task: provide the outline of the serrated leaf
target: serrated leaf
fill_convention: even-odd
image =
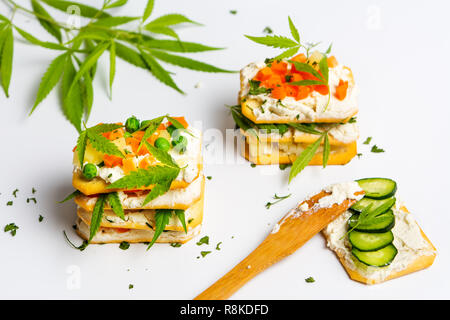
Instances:
[[[290,123],[288,125],[293,128],[302,132],[312,134],[320,135],[324,132],[321,132],[315,129],[312,124],[291,123]]]
[[[173,40],[168,40],[153,39],[142,42],[142,45],[147,48],[152,49],[158,49],[175,52],[184,52],[189,53],[209,51],[218,50],[222,50],[223,48],[212,47],[196,43]]]
[[[53,36],[61,43],[62,41],[62,37],[60,29],[56,26],[56,22],[44,8],[40,5],[38,1],[34,0],[31,0],[31,4],[34,12],[35,12],[37,18],[42,27],[47,30],[47,32]],[[45,17],[47,19],[39,18],[41,17]]]
[[[147,140],[149,138],[155,133],[157,129],[165,118],[165,116],[161,116],[161,117],[156,118],[148,121],[146,124],[146,128],[143,136],[139,145],[138,150],[138,152]]]
[[[0,69],[1,77],[1,84],[4,90],[6,97],[9,97],[9,88],[12,74],[13,60],[14,44],[13,33],[10,25],[7,29],[3,30],[2,35],[3,41],[2,45]]]
[[[187,229],[185,215],[185,211],[183,210],[174,210],[176,215],[181,223],[185,232],[186,233],[187,233]]]
[[[92,109],[94,97],[94,92],[92,80],[90,72],[86,72],[83,77],[83,78],[80,82],[81,90],[81,94],[85,112],[85,121],[88,121]]]
[[[153,76],[163,83],[169,86],[174,89],[180,93],[184,93],[176,84],[170,75],[152,56],[148,54],[143,51],[141,51],[141,55],[145,61],[148,66],[149,71],[151,72]]]
[[[319,64],[319,68],[322,75],[325,83],[328,85],[329,73],[329,69],[326,55],[324,55],[320,61]]]
[[[322,76],[310,65],[306,63],[303,63],[295,61],[289,60],[289,62],[294,64],[296,70],[299,71],[306,72],[311,74],[320,80],[324,80]]]
[[[59,50],[67,50],[69,49],[62,45],[61,44],[44,41],[42,41],[38,39],[29,33],[22,29],[16,26],[14,26],[14,27],[23,38],[29,42],[35,45],[37,45],[48,49]]]
[[[100,228],[103,215],[105,202],[107,195],[103,194],[102,194],[98,196],[98,197],[92,213],[90,225],[90,234],[89,238],[88,243],[90,243]]]
[[[63,199],[64,200],[57,202],[60,203],[64,203],[70,200],[79,195],[83,195],[82,194],[79,190],[76,190],[70,194]]]
[[[194,21],[193,21],[185,16],[180,14],[168,14],[161,16],[152,21],[148,23],[145,27],[148,30],[147,28],[156,26],[165,27],[179,24],[184,23],[188,23],[200,25],[200,24]]]
[[[289,26],[291,33],[291,34],[295,40],[299,43],[300,43],[300,37],[299,33],[297,29],[293,23],[290,17],[288,17],[289,22]]]
[[[140,19],[140,17],[131,17],[122,16],[118,17],[107,17],[99,19],[93,23],[92,22],[92,26],[112,27],[113,27],[121,25]]]
[[[306,148],[303,151],[296,159],[292,165],[289,176],[289,183],[291,182],[293,178],[299,174],[309,163],[314,156],[318,149],[324,136],[323,133],[314,143],[310,145]]]
[[[166,35],[174,38],[179,40],[179,36],[178,35],[174,30],[169,27],[163,26],[147,26],[149,25],[145,26],[145,29],[153,33]]]
[[[76,70],[73,64],[71,57],[67,56],[65,63],[63,76],[61,84],[62,98],[62,109],[64,114],[69,121],[74,125],[78,132],[82,131],[81,130],[81,123],[83,115],[83,102],[81,96],[81,89],[79,83],[76,83],[69,95],[69,89],[72,84],[74,78],[76,73]],[[83,152],[83,159],[84,157],[84,150]]]
[[[198,61],[188,58],[176,55],[166,53],[162,51],[156,50],[152,50],[152,55],[159,60],[175,65],[185,68],[198,71],[217,73],[233,73],[236,71],[230,71],[215,67],[215,66]]]
[[[326,84],[322,81],[314,80],[300,80],[302,81],[289,82],[289,85],[296,86],[303,86],[320,85],[324,85]]]
[[[142,19],[143,22],[145,22],[151,14],[153,10],[154,6],[154,0],[148,0]]]
[[[109,43],[105,43],[98,45],[94,51],[90,53],[86,59],[81,65],[78,71],[75,76],[71,86],[69,89],[69,94],[75,84],[75,83],[79,81],[83,75],[87,72],[92,68],[103,53],[109,46]]]
[[[111,123],[102,123],[89,128],[89,131],[94,132],[98,134],[107,133],[105,132],[110,132],[123,127],[123,125]]]
[[[125,213],[121,202],[117,192],[111,192],[113,193],[108,193],[107,198],[107,200],[111,208],[116,215],[120,218],[125,221]]]
[[[172,180],[168,181],[163,181],[165,182],[155,184],[155,185],[148,194],[144,200],[143,205],[144,206],[161,195],[165,194],[168,190],[169,191]]]
[[[322,161],[323,163],[323,167],[324,169],[327,165],[330,153],[330,146],[328,134],[327,132],[325,135],[324,142],[323,153],[323,157]]]
[[[85,131],[81,132],[78,138],[77,143],[76,149],[81,168],[83,167],[84,163],[85,152],[87,144],[87,133],[88,132]]]
[[[178,175],[179,170],[176,170],[170,167],[158,165],[154,166],[151,166],[146,169],[139,169],[135,171],[132,171],[127,175],[107,186],[108,189],[136,189],[149,186],[168,181],[175,179]]]
[[[169,210],[157,209],[155,215],[155,219],[154,234],[152,240],[148,246],[147,249],[148,250],[150,249],[162,233],[167,225],[171,216],[172,216],[172,210]]]
[[[76,2],[71,1],[55,0],[41,0],[41,1],[54,8],[64,12],[68,13],[71,6],[74,6],[79,8],[79,14],[84,17],[93,18],[95,17],[100,18],[107,17],[111,16],[108,13],[100,11],[99,9],[86,5]]]
[[[257,37],[246,35],[244,36],[247,37],[247,38],[259,44],[260,44],[276,48],[289,48],[293,47],[298,46],[298,43],[286,37],[280,36],[273,36]]]
[[[59,81],[64,71],[65,66],[68,55],[68,53],[64,53],[53,60],[49,66],[42,79],[38,90],[35,102],[29,114],[31,115],[39,104],[43,101],[56,85]]]
[[[116,45],[115,41],[111,41],[111,44],[109,49],[110,55],[110,67],[109,80],[110,94],[110,98],[112,98],[112,89],[115,76],[116,68]]]
[[[180,169],[178,165],[167,151],[164,151],[153,146],[149,143],[146,140],[145,144],[151,154],[159,161],[165,165],[173,168]]]
[[[288,49],[279,55],[272,59],[276,60],[279,60],[290,57],[296,54],[300,48],[300,46],[296,46],[298,47],[295,47]]]
[[[122,59],[136,66],[144,69],[148,69],[147,65],[144,60],[142,56],[137,52],[135,50],[131,49],[128,47],[119,43],[116,43],[116,55]]]
[[[98,151],[109,155],[112,155],[123,158],[125,157],[115,144],[102,135],[92,130],[88,129],[87,131],[87,135],[89,140],[92,147]]]
[[[116,1],[115,1],[106,6],[105,9],[109,9],[123,6],[124,5],[129,1],[127,0],[118,0]]]

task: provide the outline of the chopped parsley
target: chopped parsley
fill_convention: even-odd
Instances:
[[[170,243],[170,246],[176,248],[178,248],[182,246],[182,244],[180,243]]]
[[[371,152],[376,153],[381,153],[385,152],[385,150],[377,147],[376,145],[373,145],[371,149]]]
[[[130,290],[134,288],[134,285],[133,284],[129,284],[129,288],[128,286],[129,290]]]
[[[284,170],[292,165],[290,164],[279,164],[279,168],[280,170]]]
[[[17,192],[19,192],[19,189],[15,189],[12,194],[16,199],[17,197]]]
[[[27,198],[26,202],[29,203],[32,201],[36,204],[37,202],[36,198],[32,197],[33,198]]]
[[[278,196],[276,193],[273,198],[273,199],[277,201],[271,202],[267,202],[265,206],[266,208],[267,209],[268,209],[273,205],[281,201],[290,197],[292,195],[290,194],[289,194],[285,196]]]
[[[266,26],[263,31],[263,33],[268,34],[272,34],[273,32],[273,30],[268,26]]]
[[[362,153],[357,153],[358,159],[360,159],[362,155]]]
[[[41,215],[39,215],[38,221],[41,222],[43,221],[44,217]]]
[[[229,13],[233,15],[236,15],[238,11],[236,10],[230,10]]]
[[[188,224],[190,224],[194,219],[195,218],[191,218],[188,220]]]
[[[212,178],[212,176],[207,176],[206,178],[209,180],[213,179]]]
[[[203,258],[207,255],[211,253],[211,251],[201,251],[201,255]]]
[[[369,145],[372,139],[372,137],[369,137],[362,143],[368,145],[368,143]]]
[[[32,194],[35,194],[37,190],[33,187],[32,190]]]
[[[5,204],[8,206],[12,206],[13,205],[13,201],[9,201]]]
[[[216,250],[221,250],[220,246],[222,243],[223,242],[219,242],[216,246]]]
[[[205,244],[209,245],[209,236],[205,236],[201,238],[196,244],[199,246]]]
[[[248,94],[251,95],[256,95],[270,93],[271,91],[272,90],[264,87],[260,87],[261,82],[259,81],[253,80],[249,80],[249,84],[250,88]]]
[[[316,280],[312,277],[309,277],[305,279],[305,282],[310,283],[314,283],[315,281]]]
[[[4,228],[4,232],[10,232],[11,235],[14,236],[16,235],[16,231],[20,228],[14,223],[11,223],[7,225]]]
[[[122,241],[119,246],[120,249],[125,250],[129,249],[130,245],[128,242],[124,241]]]
[[[252,163],[249,165],[253,168],[257,167],[256,166],[256,164]]]

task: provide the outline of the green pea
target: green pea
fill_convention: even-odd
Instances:
[[[186,137],[180,135],[177,140],[173,140],[172,142],[172,146],[173,144],[175,151],[176,149],[179,153],[183,153],[186,151],[187,143],[188,142]]]
[[[131,117],[127,119],[125,124],[126,130],[127,132],[132,133],[136,131],[140,128],[140,121],[134,116]]]
[[[161,138],[156,139],[155,143],[155,147],[161,150],[165,151],[169,151],[170,148],[170,144],[168,140],[164,138],[160,137]]]
[[[97,166],[93,165],[95,164],[87,163],[83,168],[83,175],[87,180],[91,180],[97,176]]]
[[[166,128],[166,129],[169,133],[172,137],[172,133],[176,130],[178,129],[173,125],[171,125]]]

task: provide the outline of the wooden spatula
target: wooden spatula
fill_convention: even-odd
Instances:
[[[314,205],[318,203],[319,199],[330,194],[330,193],[323,191],[298,205],[298,209],[306,202],[309,209],[304,212],[298,211],[293,211],[287,214],[278,224],[278,231],[274,230],[255,250],[224,276],[202,293],[195,298],[195,300],[220,300],[227,299],[252,278],[267,268],[286,257],[294,252],[356,202],[356,200],[350,199],[346,199],[342,203],[336,204],[329,208],[314,208]],[[365,193],[361,191],[360,194]]]

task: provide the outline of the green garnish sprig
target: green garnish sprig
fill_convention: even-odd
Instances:
[[[275,48],[288,49],[272,59],[266,59],[267,64],[277,59],[277,61],[291,57],[298,53],[299,49],[305,49],[306,57],[309,58],[311,49],[317,46],[319,43],[312,44],[308,43],[303,44],[301,41],[299,32],[289,16],[288,18],[290,31],[292,38],[278,35],[267,35],[263,37],[258,37],[245,35],[247,38],[259,44]],[[322,53],[322,57],[318,64],[319,70],[318,72],[308,61],[302,62],[287,60],[294,65],[296,70],[311,74],[316,79],[312,79],[290,82],[288,84],[295,86],[325,85],[328,89],[328,100],[324,110],[325,112],[331,100],[331,91],[329,85],[329,70],[327,57],[331,51],[331,44],[326,51]],[[270,92],[269,89],[263,88],[259,88],[259,83],[250,81],[250,89],[249,94],[255,95]]]
[[[271,206],[280,202],[290,197],[293,194],[289,194],[285,196],[278,196],[276,193],[273,197],[274,200],[277,200],[273,202],[267,202],[265,206],[267,208],[265,209],[270,209]]]
[[[7,97],[9,97],[9,89],[12,76],[15,33],[29,43],[51,51],[60,53],[49,65],[41,80],[30,114],[32,114],[54,88],[60,83],[62,95],[61,106],[64,115],[77,130],[81,133],[83,118],[86,123],[93,107],[94,95],[94,83],[99,59],[109,51],[109,79],[108,88],[110,98],[116,73],[116,60],[119,58],[150,73],[159,81],[180,93],[184,93],[175,82],[172,75],[160,62],[196,71],[219,73],[232,72],[179,54],[213,51],[224,49],[181,40],[174,27],[187,24],[199,26],[200,24],[181,14],[166,14],[149,21],[154,7],[154,0],[148,0],[141,16],[112,16],[110,10],[125,6],[127,0],[104,0],[101,9],[73,1],[53,0],[31,0],[31,7],[25,7],[12,0],[6,0],[13,12],[10,18],[0,15],[0,58],[1,64],[0,75],[1,85]],[[46,31],[53,37],[55,41],[42,41],[13,22],[15,14],[19,12],[33,16]],[[70,26],[65,23],[59,22],[47,11],[49,7],[63,12],[69,20],[72,5],[79,8],[79,14],[87,20],[86,24],[79,26]],[[136,28],[128,28],[123,26],[135,22]]]

